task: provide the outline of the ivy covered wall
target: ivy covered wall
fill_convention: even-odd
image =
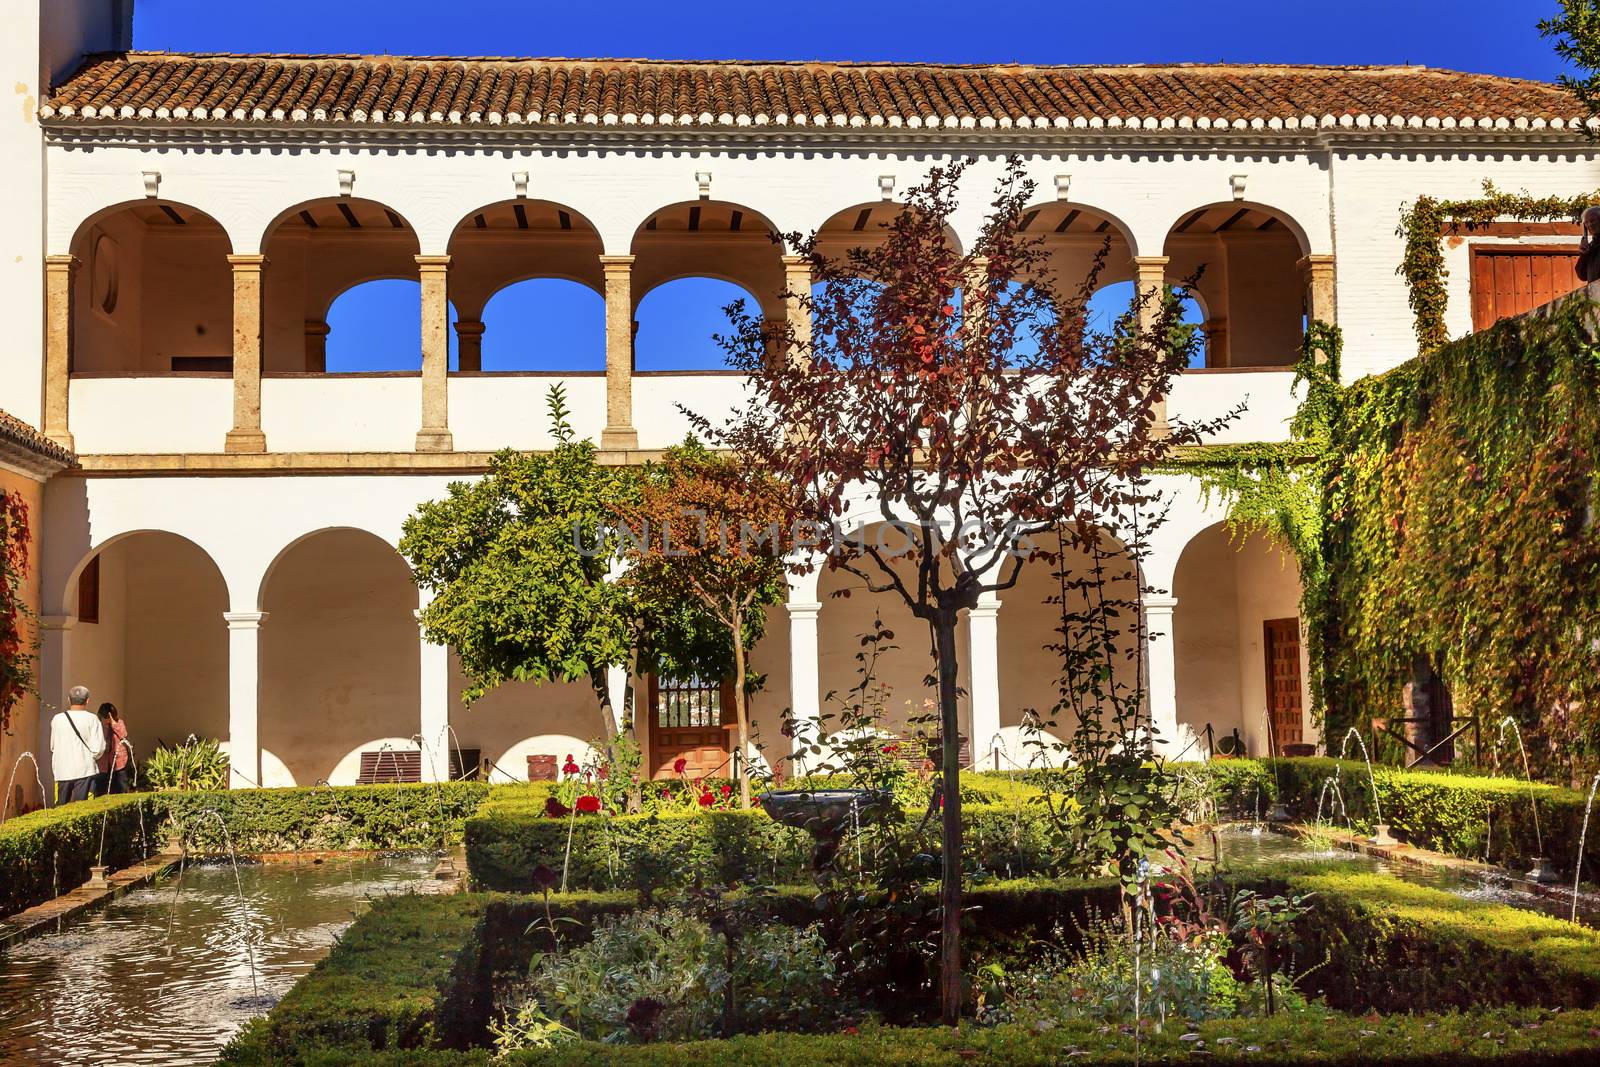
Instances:
[[[1321,591],[1308,597],[1308,623],[1318,631],[1322,670],[1321,693],[1330,737],[1374,716],[1398,717],[1415,655],[1431,656],[1452,688],[1457,714],[1476,714],[1486,726],[1511,713],[1526,725],[1533,754],[1551,768],[1592,766],[1600,754],[1600,530],[1596,530],[1596,459],[1600,454],[1600,350],[1595,345],[1597,284],[1554,306],[1433,349],[1398,368],[1341,389],[1322,464]]]

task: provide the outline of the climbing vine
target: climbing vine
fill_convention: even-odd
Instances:
[[[25,631],[26,621],[30,614],[25,598],[24,584],[28,573],[30,536],[28,506],[19,494],[0,491],[0,730],[8,726],[11,711],[25,694],[34,691],[34,649]]]
[[[1227,526],[1236,540],[1256,531],[1270,537],[1289,550],[1296,562],[1302,587],[1301,615],[1306,621],[1313,713],[1321,721],[1326,703],[1319,666],[1323,661],[1322,626],[1318,624],[1327,614],[1327,586],[1323,541],[1323,488],[1330,462],[1329,448],[1333,426],[1338,422],[1345,392],[1338,382],[1342,340],[1338,328],[1319,321],[1310,324],[1296,368],[1295,388],[1304,386],[1305,394],[1290,427],[1289,442],[1240,446],[1232,452],[1189,457],[1186,467],[1199,478],[1204,492],[1227,503]]]
[[[1348,387],[1336,404],[1321,472],[1321,604],[1307,614],[1320,646],[1327,720],[1335,730],[1368,716],[1395,715],[1414,656],[1429,655],[1451,686],[1458,714],[1475,714],[1487,723],[1509,714],[1521,721],[1548,765],[1590,763],[1600,751],[1600,672],[1594,668],[1600,629],[1600,534],[1594,526],[1596,457],[1600,455],[1600,359],[1588,325],[1594,305],[1577,295],[1548,313],[1507,320]]]
[[[1444,318],[1447,306],[1446,271],[1442,242],[1447,232],[1452,235],[1508,219],[1525,222],[1577,221],[1586,207],[1600,203],[1600,191],[1569,197],[1554,196],[1537,198],[1527,194],[1502,192],[1485,180],[1482,198],[1443,201],[1424,195],[1402,210],[1397,234],[1405,240],[1404,258],[1397,271],[1407,282],[1420,354],[1430,352],[1449,341]]]

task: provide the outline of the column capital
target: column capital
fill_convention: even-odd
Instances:
[[[988,602],[981,602],[968,608],[970,618],[992,619],[997,617],[1001,604],[997,600]]]
[[[611,255],[603,254],[598,257],[604,271],[620,273],[630,270],[636,256],[630,255]]]
[[[78,621],[77,617],[72,615],[40,615],[35,618],[40,630],[63,631],[72,629]]]
[[[266,256],[262,254],[228,254],[225,258],[235,272],[240,271],[261,270],[267,262]]]
[[[1313,253],[1301,257],[1297,262],[1297,266],[1305,270],[1332,269],[1335,262],[1335,255],[1331,253]]]
[[[451,256],[447,254],[434,254],[430,255],[414,255],[414,261],[422,271],[443,271],[447,269],[451,261]]]
[[[1165,267],[1170,263],[1170,257],[1163,255],[1132,256],[1132,263],[1141,268]]]
[[[1156,614],[1171,614],[1179,603],[1176,597],[1164,595],[1147,595],[1141,598],[1141,606],[1147,615]]]
[[[229,630],[253,630],[258,629],[268,616],[267,612],[253,611],[246,611],[236,612],[231,611],[222,613]]]
[[[822,605],[818,602],[786,602],[785,607],[792,620],[815,620],[818,616]]]
[[[73,270],[79,265],[80,261],[76,256],[69,253],[47,255],[44,260],[47,270]]]
[[[458,319],[454,326],[459,337],[481,337],[485,331],[485,324],[478,320]]]
[[[315,320],[306,320],[304,324],[304,332],[307,337],[325,337],[330,334],[331,328],[327,322]]]
[[[811,264],[811,260],[808,256],[796,254],[786,254],[781,257],[781,262],[786,270],[793,270],[799,268],[803,268],[809,271]]]

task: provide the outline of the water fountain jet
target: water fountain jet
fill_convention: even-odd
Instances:
[[[4,801],[0,805],[0,824],[3,824],[8,814],[15,776],[16,772],[24,758],[31,760],[34,771],[35,778],[40,790],[41,802],[44,808],[49,808],[49,797],[44,788],[37,759],[31,751],[25,751],[19,754],[13,766],[5,791]]]
[[[1536,854],[1532,859],[1532,867],[1525,876],[1528,880],[1538,883],[1553,883],[1559,876],[1544,853],[1537,801],[1528,758],[1520,727],[1513,717],[1508,715],[1500,723],[1495,747],[1496,755],[1507,725],[1511,727],[1517,739],[1528,790],[1530,807],[1536,832]]]
[[[1571,921],[1576,922],[1581,881],[1583,855],[1591,811],[1594,803],[1597,788],[1600,788],[1600,774],[1596,774],[1592,782],[1588,793],[1579,844],[1574,863],[1574,876]]]
[[[1374,808],[1374,832],[1370,840],[1372,844],[1381,847],[1389,847],[1400,843],[1390,834],[1390,826],[1383,821],[1373,767],[1368,750],[1358,728],[1352,726],[1341,743],[1340,760],[1346,759],[1349,740],[1353,737],[1360,747],[1369,777],[1369,782]]]

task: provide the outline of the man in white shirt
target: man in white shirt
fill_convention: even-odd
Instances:
[[[67,694],[69,706],[65,711],[58,711],[52,718],[50,739],[51,743],[52,771],[56,785],[57,805],[88,798],[98,773],[98,760],[105,750],[105,736],[103,727],[96,715],[86,708],[90,693],[86,686],[73,686]]]

